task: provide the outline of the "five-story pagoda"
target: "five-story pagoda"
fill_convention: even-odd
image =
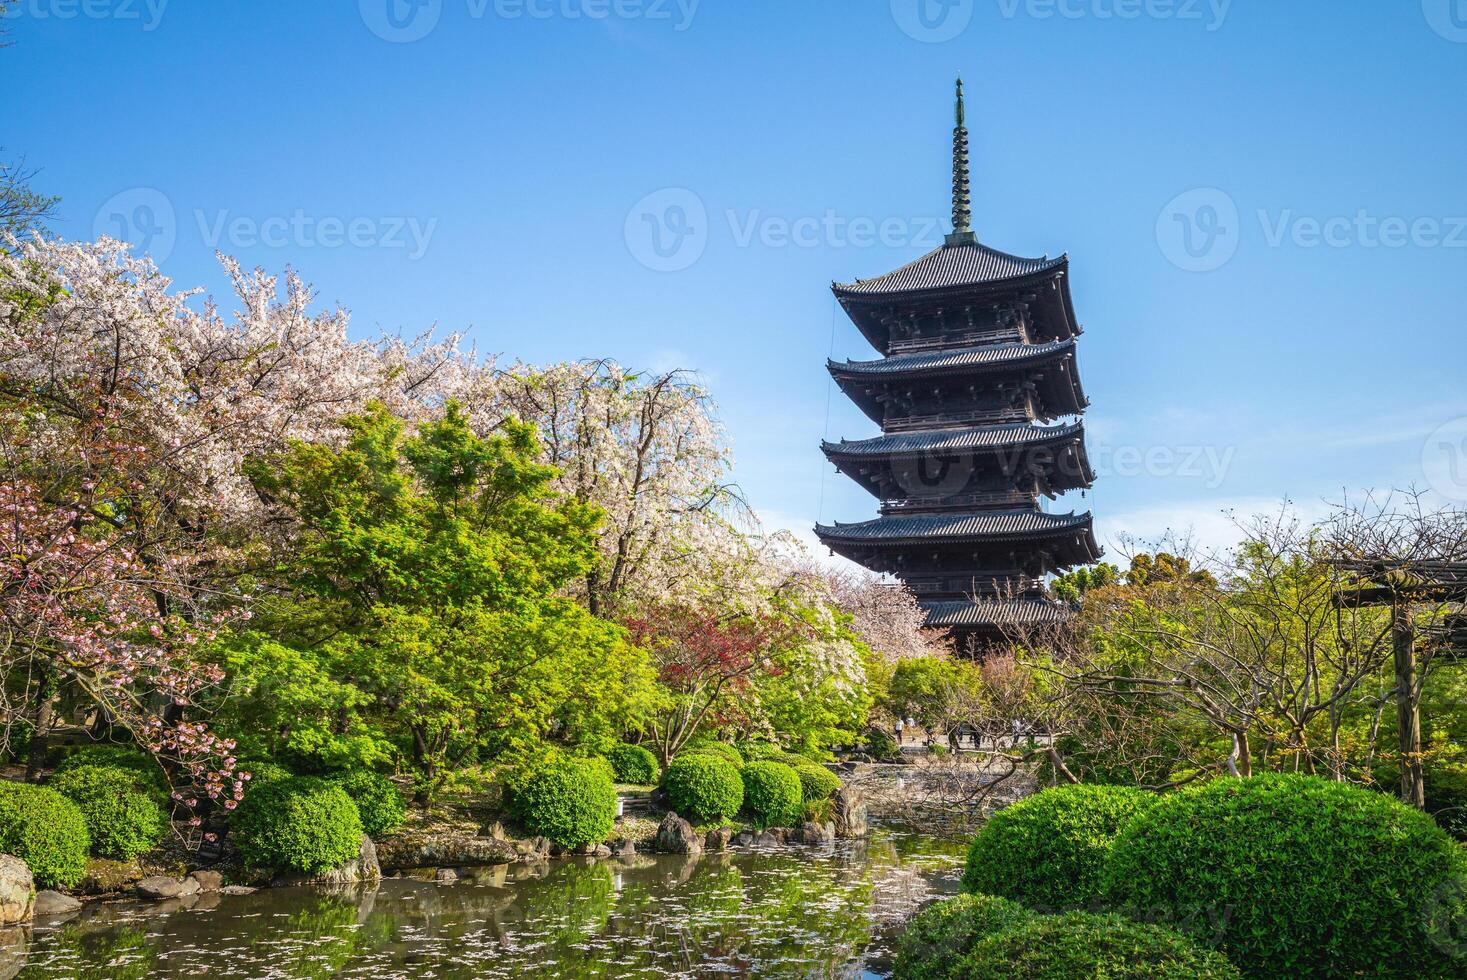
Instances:
[[[885,276],[832,287],[838,302],[882,358],[827,365],[838,386],[883,430],[878,438],[822,444],[830,462],[880,500],[880,517],[861,523],[815,527],[828,548],[874,571],[896,575],[913,590],[927,612],[929,626],[949,628],[963,646],[975,649],[1019,628],[1061,621],[1069,610],[1048,596],[1044,575],[1099,559],[1090,513],[1047,513],[1038,498],[1090,486],[1094,477],[1085,454],[1082,414],[1088,403],[1079,379],[1074,352],[1081,329],[1074,317],[1068,286],[1068,258],[1020,258],[982,245],[971,230],[968,154],[962,86],[959,80],[953,146],[953,230],[942,247]]]

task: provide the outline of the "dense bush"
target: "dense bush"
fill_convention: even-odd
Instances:
[[[73,802],[51,788],[0,780],[0,852],[14,855],[27,863],[39,888],[72,887],[82,878],[91,841],[83,815]]]
[[[295,775],[292,771],[281,765],[267,760],[240,760],[237,768],[242,773],[249,773],[248,787],[255,789],[268,784],[291,778]]]
[[[167,815],[157,801],[145,775],[133,769],[111,766],[79,765],[55,774],[48,785],[77,805],[86,823],[91,842],[91,852],[101,857],[128,860],[153,849],[162,840],[167,828]]]
[[[248,866],[315,875],[337,867],[358,856],[363,830],[356,805],[340,786],[319,778],[296,776],[252,787],[230,820],[241,855]]]
[[[368,836],[377,839],[392,833],[402,825],[406,812],[403,798],[397,786],[385,776],[370,770],[356,769],[334,775],[329,779],[344,790],[356,805],[363,830]]]
[[[622,743],[612,748],[606,756],[614,771],[617,780],[624,783],[641,784],[651,784],[657,781],[659,768],[656,756],[643,746]]]
[[[745,787],[738,768],[721,756],[710,754],[684,753],[673,760],[663,773],[662,782],[674,810],[685,817],[700,821],[709,821],[730,818],[737,814],[744,802]]]
[[[136,773],[143,782],[145,789],[161,804],[166,804],[171,795],[171,789],[158,762],[137,746],[106,743],[92,743],[77,748],[60,761],[55,768],[55,773],[60,774],[82,766],[106,767],[127,769]]]
[[[742,769],[745,764],[745,760],[738,750],[731,745],[719,742],[703,742],[685,749],[681,754],[711,754],[725,759],[731,763],[737,768]]]
[[[757,761],[767,759],[776,759],[785,753],[778,745],[767,742],[747,742],[741,744],[738,748],[746,761]]]
[[[841,785],[840,779],[825,767],[812,762],[807,761],[803,763],[790,765],[800,781],[802,801],[806,811],[817,807],[832,796]]]
[[[1074,785],[1051,788],[999,810],[985,823],[970,846],[963,881],[964,889],[1009,898],[1043,911],[1083,908],[1098,898],[1104,863],[1116,836],[1135,815],[1155,804],[1157,797],[1144,791],[1121,787]]]
[[[873,758],[879,761],[895,761],[901,757],[900,747],[893,735],[882,729],[873,727],[867,731],[864,743],[865,751]]]
[[[542,835],[558,845],[568,848],[603,841],[610,833],[615,823],[616,796],[609,765],[603,759],[569,758],[556,761],[539,769],[514,796],[512,814],[530,833]]]
[[[1243,779],[1223,779],[1167,797],[1131,823],[1116,841],[1105,875],[1106,894],[1124,912],[1147,917],[1168,916],[1223,948],[1241,969],[1262,976],[1343,975],[1398,976],[1456,976],[1425,925],[1433,917],[1447,918],[1465,894],[1460,848],[1428,816],[1378,792],[1313,777],[1272,774]]]
[[[965,894],[932,905],[911,919],[899,941],[892,976],[894,980],[961,980],[965,976],[960,965],[976,943],[987,936],[1027,921],[1036,914],[1016,903],[996,896]]]
[[[764,827],[793,825],[799,822],[804,811],[801,779],[790,766],[771,760],[763,760],[747,764],[743,771],[744,791],[744,804],[757,825]]]
[[[969,980],[1070,980],[1074,978],[1104,977],[1108,980],[1238,980],[1242,975],[1223,955],[1169,929],[1131,921],[1120,916],[1073,912],[1062,915],[1041,915],[978,940],[953,976]]]

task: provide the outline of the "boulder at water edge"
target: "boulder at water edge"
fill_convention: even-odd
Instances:
[[[27,864],[21,859],[12,855],[0,854],[0,926],[28,920],[32,914],[35,892],[33,876]]]
[[[668,812],[659,825],[654,844],[656,850],[663,853],[682,854],[698,854],[703,850],[703,840],[688,822],[673,812]]]
[[[834,820],[836,835],[841,838],[863,838],[869,835],[869,807],[864,797],[859,790],[849,786],[843,786],[832,795],[832,813]]]

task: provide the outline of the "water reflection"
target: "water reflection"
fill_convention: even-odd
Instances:
[[[0,978],[11,976],[23,955],[20,977],[393,977],[427,975],[444,978],[542,975],[564,977],[783,976],[879,976],[894,928],[933,894],[955,891],[962,847],[909,835],[891,835],[869,843],[842,844],[819,852],[640,857],[605,862],[577,861],[476,869],[452,885],[407,878],[386,881],[377,889],[331,893],[304,889],[276,889],[168,910],[130,901],[90,905],[70,922],[37,924],[31,934],[0,947]]]

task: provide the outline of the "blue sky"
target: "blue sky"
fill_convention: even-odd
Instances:
[[[987,244],[1024,255],[1070,253],[1094,458],[1102,477],[1089,498],[1103,539],[1192,529],[1209,544],[1231,537],[1222,512],[1266,510],[1288,496],[1307,510],[1347,492],[1418,484],[1467,498],[1467,98],[1467,0],[781,0],[296,0],[20,0],[0,65],[7,92],[0,142],[41,170],[38,187],[64,197],[55,231],[73,237],[122,232],[153,249],[177,284],[224,288],[214,249],[273,270],[289,265],[354,314],[354,331],[465,330],[481,350],[534,361],[610,355],[631,366],[701,370],[733,439],[739,485],[768,522],[805,531],[814,520],[869,518],[875,502],[822,462],[819,439],[871,435],[872,424],[830,388],[824,358],[873,356],[830,297],[828,283],[884,273],[936,245],[947,213],[952,76],[963,73],[970,96],[976,232]]]

